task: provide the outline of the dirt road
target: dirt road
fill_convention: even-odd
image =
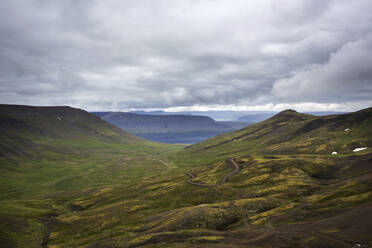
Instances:
[[[240,172],[240,168],[239,164],[236,163],[234,159],[230,158],[232,159],[229,159],[233,167],[233,170],[228,173],[221,178],[216,184],[206,184],[193,181],[196,177],[195,173],[189,172],[185,174],[190,178],[187,181],[187,183],[197,186],[202,187],[215,187],[224,184],[228,179],[230,177]]]

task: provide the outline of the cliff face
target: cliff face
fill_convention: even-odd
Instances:
[[[209,117],[205,116],[177,115],[146,115],[130,113],[114,112],[95,112],[94,114],[100,117],[104,120],[121,128],[128,131],[138,133],[151,133],[174,132],[206,131],[220,132],[224,132],[232,130],[229,126],[218,123]]]
[[[211,137],[227,132],[238,129],[229,125],[216,122],[212,118],[205,116],[181,115],[149,115],[132,113],[114,112],[94,112],[94,114],[100,117],[104,120],[133,134],[146,139],[159,142],[170,143],[183,143],[190,144],[199,142]]]

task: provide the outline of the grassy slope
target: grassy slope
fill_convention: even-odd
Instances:
[[[142,178],[163,172],[170,169],[160,161],[170,151],[179,149],[179,147],[146,141],[123,131],[82,110],[65,107],[36,107],[5,105],[0,105],[0,214],[0,245],[7,247],[38,247],[43,241],[43,235],[47,234],[46,223],[60,212],[71,211],[70,202],[78,196],[108,186],[137,184]]]
[[[156,200],[167,202],[171,207],[144,219],[144,224],[134,234],[139,236],[131,242],[134,246],[141,245],[167,244],[203,247],[203,242],[217,243],[216,247],[243,244],[259,245],[263,247],[280,246],[299,246],[312,247],[316,246],[349,247],[356,243],[371,243],[371,233],[367,227],[372,218],[368,211],[371,207],[372,195],[372,155],[370,149],[355,154],[352,150],[358,147],[371,147],[372,129],[372,108],[350,114],[320,117],[300,114],[293,111],[285,111],[268,120],[235,132],[221,135],[187,148],[174,156],[174,162],[179,166],[198,175],[194,180],[207,184],[215,184],[228,170],[227,159],[233,157],[240,163],[241,172],[229,180],[229,183],[216,187],[202,188],[171,180],[158,190],[167,194],[167,197],[160,197]],[[293,226],[297,223],[303,224],[294,231]],[[334,151],[338,151],[338,155],[330,155]],[[140,197],[146,197],[146,191]],[[256,240],[251,237],[262,237]]]
[[[208,163],[220,160],[229,157],[241,157],[247,155],[286,154],[303,154],[328,155],[335,151],[341,154],[350,154],[355,147],[371,147],[372,143],[371,139],[372,133],[372,108],[363,110],[350,114],[316,117],[311,115],[301,114],[291,110],[284,111],[277,115],[263,122],[255,124],[234,132],[223,134],[192,146],[186,149],[179,157],[183,160],[183,156],[191,159],[187,159],[187,163],[196,165]],[[197,152],[198,156],[189,156]],[[344,132],[348,127],[350,131]]]
[[[95,136],[88,139],[55,138],[39,143],[43,152],[41,157],[23,157],[12,161],[6,158],[1,169],[10,176],[2,176],[0,212],[3,242],[20,246],[36,247],[44,242],[53,247],[228,247],[232,245],[245,245],[242,247],[351,247],[354,243],[371,244],[371,234],[367,227],[371,220],[372,182],[371,154],[370,149],[357,153],[351,152],[354,147],[371,146],[371,108],[357,113],[339,116],[316,117],[287,111],[266,121],[235,132],[218,136],[180,151],[180,147],[148,143],[138,140],[129,142],[124,138],[120,141]],[[216,187],[198,187],[187,183],[186,172],[194,172],[197,176],[195,180],[207,184],[213,184],[231,170],[227,159],[233,157],[240,165],[241,171],[226,183]],[[329,155],[334,149],[340,152],[337,156]],[[30,192],[21,193],[22,188]],[[40,177],[40,168],[44,175]],[[351,128],[345,133],[344,128]]]
[[[230,247],[236,245],[267,247],[345,247],[349,247],[356,243],[366,243],[371,242],[368,225],[372,217],[368,210],[371,206],[372,175],[370,166],[372,157],[369,150],[354,154],[351,149],[360,146],[367,146],[371,140],[371,117],[369,109],[359,113],[343,116],[320,117],[322,125],[314,125],[319,118],[287,111],[267,121],[233,133],[222,135],[183,150],[173,157],[173,163],[179,167],[168,173],[143,180],[140,184],[131,186],[130,190],[119,187],[111,189],[103,194],[85,196],[75,200],[74,204],[85,210],[58,216],[58,220],[63,224],[52,233],[50,243],[58,245],[82,246],[93,243],[98,247],[144,247]],[[195,180],[208,184],[214,184],[230,170],[225,159],[233,157],[240,163],[241,172],[229,180],[226,184],[216,187],[197,187],[186,183],[187,178],[183,173],[192,171],[198,176]],[[342,148],[337,156],[329,155],[336,147],[331,141]],[[345,133],[344,128],[350,128],[351,132]]]

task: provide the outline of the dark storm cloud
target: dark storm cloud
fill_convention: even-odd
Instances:
[[[182,106],[230,106],[237,108],[285,106],[291,105],[309,108],[358,108],[370,105],[372,92],[372,46],[372,6],[369,0],[305,1],[221,1],[171,0],[149,1],[84,1],[6,0],[0,2],[0,98],[2,103],[45,105],[70,105],[92,110],[142,108],[165,108]]]

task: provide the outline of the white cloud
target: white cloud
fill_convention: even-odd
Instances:
[[[338,50],[330,55],[329,60],[324,64],[311,65],[297,72],[293,72],[293,76],[276,81],[273,86],[273,94],[282,98],[289,99],[302,99],[306,100],[313,99],[317,99],[324,102],[328,99],[333,99],[342,98],[342,100],[350,100],[355,99],[362,100],[371,99],[372,85],[372,38],[368,38],[350,42],[344,45]]]

